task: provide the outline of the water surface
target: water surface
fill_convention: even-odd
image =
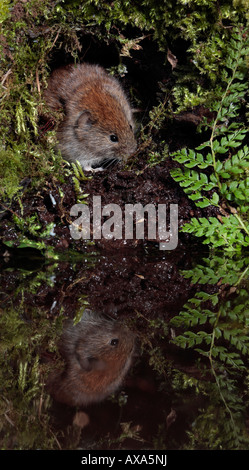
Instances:
[[[29,252],[5,255],[1,263],[1,350],[1,419],[0,430],[1,448],[8,449],[242,449],[248,448],[248,302],[248,258],[234,255],[208,255],[196,249],[181,249],[172,252],[124,250],[110,255],[95,253],[62,260],[46,260]],[[57,370],[64,381],[67,359],[65,352],[61,355],[62,334],[69,324],[78,324],[87,310],[127,330],[127,340],[134,335],[134,348],[127,369],[110,394],[101,401],[85,404],[62,403],[53,397],[47,385],[51,373]],[[84,369],[106,370],[107,374],[112,374],[104,362],[93,357],[93,353],[84,356],[84,346],[78,346],[76,341],[72,347],[67,335],[66,353]],[[81,332],[82,344],[89,344],[89,334]],[[103,325],[98,329],[98,340],[106,334]]]

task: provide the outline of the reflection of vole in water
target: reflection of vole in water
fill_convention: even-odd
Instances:
[[[89,311],[85,311],[81,320],[78,324],[74,325],[71,323],[66,329],[62,337],[61,346],[61,352],[65,360],[66,364],[65,370],[61,373],[54,373],[50,379],[48,387],[51,394],[57,401],[65,403],[72,406],[83,405],[101,401],[114,392],[121,384],[125,375],[130,368],[133,354],[135,337],[126,327],[121,325],[116,321],[110,320]]]
[[[78,160],[85,170],[100,169],[107,167],[113,162],[125,159],[136,150],[134,135],[134,126],[132,111],[120,84],[115,78],[107,74],[103,68],[96,65],[82,64],[75,66],[69,66],[55,70],[49,80],[47,89],[45,93],[45,99],[50,108],[57,109],[63,106],[65,113],[65,118],[58,130],[59,147],[64,158],[70,161]]]

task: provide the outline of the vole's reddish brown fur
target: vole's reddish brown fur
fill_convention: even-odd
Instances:
[[[47,89],[45,93],[45,99],[50,108],[57,109],[63,106],[65,113],[65,117],[58,129],[59,148],[64,158],[70,161],[79,161],[85,170],[106,168],[110,162],[124,160],[135,151],[136,145],[134,134],[134,123],[131,108],[119,82],[113,77],[107,74],[101,66],[85,64],[74,66],[69,66],[55,70],[49,80]]]
[[[64,332],[61,343],[61,352],[66,364],[64,372],[56,372],[51,375],[48,388],[52,396],[58,401],[73,406],[87,405],[94,402],[99,402],[115,391],[119,387],[131,365],[134,350],[135,338],[131,331],[119,323],[105,318],[89,311],[85,311],[82,320],[74,327],[71,323]]]

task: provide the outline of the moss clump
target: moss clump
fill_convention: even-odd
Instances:
[[[0,112],[1,116],[0,129],[1,140],[0,153],[0,194],[1,198],[10,198],[16,193],[23,178],[28,176],[36,182],[40,180],[44,181],[44,177],[53,170],[55,159],[49,139],[43,139],[39,124],[39,115],[42,105],[41,88],[45,86],[46,74],[45,59],[46,53],[52,44],[53,36],[48,31],[40,36],[38,29],[41,18],[42,2],[30,2],[26,5],[16,2],[5,2],[0,13],[2,22],[0,37],[0,58],[1,62],[0,91]],[[37,6],[36,12],[30,8]]]
[[[22,157],[18,149],[8,150],[0,149],[0,174],[4,175],[5,185],[5,189],[6,193],[10,198],[16,191],[17,186],[18,188],[19,182],[20,174],[24,174],[25,170],[25,165],[22,159]],[[0,189],[0,193],[2,192]]]

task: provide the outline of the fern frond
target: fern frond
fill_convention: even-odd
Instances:
[[[249,53],[249,37],[238,29],[231,35],[229,51],[225,61],[226,67],[222,74],[224,82],[224,89],[220,100],[213,103],[209,109],[215,113],[215,118],[209,123],[205,121],[205,128],[211,130],[210,140],[204,142],[195,149],[182,149],[172,154],[172,158],[179,163],[182,167],[171,169],[171,175],[197,207],[204,208],[210,206],[215,206],[220,209],[220,214],[224,213],[224,207],[229,217],[224,217],[220,222],[216,217],[193,219],[183,227],[183,231],[190,233],[203,238],[203,243],[215,248],[220,247],[227,250],[241,249],[249,246],[249,225],[245,215],[249,210],[249,150],[247,144],[242,147],[243,141],[248,134],[248,129],[237,120],[240,107],[248,88],[247,77],[247,71],[244,65],[245,58]]]

